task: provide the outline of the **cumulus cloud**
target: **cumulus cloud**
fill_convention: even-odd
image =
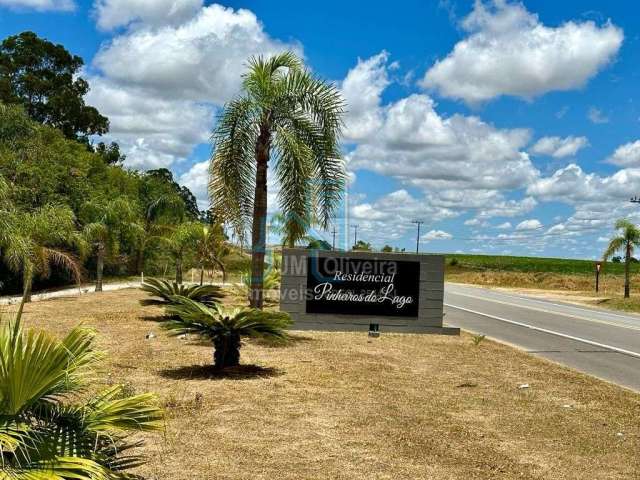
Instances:
[[[539,229],[543,226],[539,220],[535,219],[528,219],[530,220],[525,220],[521,222],[516,226],[516,230],[520,231],[527,230],[535,230]]]
[[[570,21],[556,27],[543,26],[536,14],[531,13],[520,3],[511,3],[505,0],[495,0],[489,4],[477,0],[472,13],[463,20],[462,27],[469,35],[458,43],[451,52],[427,71],[421,83],[423,87],[436,89],[442,95],[463,100],[469,103],[478,103],[504,95],[530,98],[555,90],[569,90],[579,88],[612,60],[619,50],[624,38],[622,30],[609,22],[599,26],[592,21],[579,22]]]
[[[200,209],[204,210],[209,207],[208,196],[208,176],[209,162],[206,161],[196,163],[186,172],[179,177],[179,183],[187,187],[196,197]]]
[[[202,1],[188,0],[129,1],[117,0],[100,0],[94,4],[96,20],[102,29],[128,25],[127,29],[103,45],[92,62],[97,73],[92,75],[88,101],[111,119],[110,137],[122,144],[128,166],[144,169],[170,166],[186,158],[198,144],[206,142],[213,126],[215,110],[238,92],[241,74],[245,71],[247,59],[253,55],[268,55],[286,50],[302,51],[299,45],[284,43],[270,37],[254,14],[246,9],[235,10],[215,4],[203,7]]]
[[[441,230],[431,230],[421,237],[421,241],[444,240],[449,240],[454,237],[449,233]]]
[[[503,229],[505,230],[510,229],[512,228],[512,224],[509,222],[505,222],[496,226],[495,228],[499,229]]]
[[[111,30],[115,28],[128,25],[133,22],[141,22],[148,25],[158,26],[165,25],[178,25],[192,18],[203,5],[203,0],[95,0],[94,5],[94,14],[97,25],[101,30]]]
[[[158,95],[222,104],[238,92],[240,87],[239,79],[246,68],[247,59],[254,55],[263,55],[267,56],[291,49],[301,54],[300,45],[281,42],[268,36],[253,12],[243,9],[235,10],[215,4],[199,9],[193,18],[179,25],[156,28],[144,23],[105,44],[94,58],[94,65],[110,78],[126,86],[139,86]]]
[[[3,6],[14,9],[20,9],[42,11],[73,11],[76,7],[74,0],[0,0],[0,6]]]
[[[624,167],[640,167],[640,139],[635,141],[619,146],[607,160],[608,163]]]
[[[580,150],[588,146],[589,144],[588,139],[583,136],[578,137],[570,136],[563,138],[557,136],[541,137],[533,146],[530,150],[532,153],[540,155],[548,155],[557,158],[562,158],[575,155]]]

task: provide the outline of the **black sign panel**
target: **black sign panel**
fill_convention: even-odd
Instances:
[[[326,313],[356,315],[418,317],[419,303],[420,262],[393,260],[322,257],[308,256],[307,261],[307,290],[306,313]]]

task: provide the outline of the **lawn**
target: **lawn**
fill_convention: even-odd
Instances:
[[[104,370],[97,372],[96,386],[124,382],[135,392],[156,391],[167,412],[165,433],[147,435],[145,450],[151,461],[139,471],[149,478],[164,479],[533,479],[638,478],[640,471],[640,395],[528,355],[511,347],[486,340],[476,347],[469,337],[385,334],[374,340],[361,333],[294,332],[291,344],[279,347],[252,340],[241,351],[245,366],[224,376],[214,375],[207,366],[211,361],[211,347],[193,340],[168,337],[151,318],[161,312],[155,307],[139,307],[140,291],[132,289],[33,303],[26,307],[25,323],[61,334],[79,322],[97,328],[100,347],[108,353]],[[158,336],[146,340],[144,336],[152,330]]]

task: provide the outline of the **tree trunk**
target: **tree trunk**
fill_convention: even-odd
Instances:
[[[142,248],[139,248],[136,254],[136,274],[140,275],[142,272],[144,268],[144,251],[145,251],[144,247],[140,247]]]
[[[32,300],[32,291],[33,275],[33,271],[32,267],[25,267],[23,274],[23,297],[24,303],[30,303]]]
[[[626,247],[625,262],[625,267],[624,271],[625,275],[624,288],[624,298],[630,298],[630,291],[629,270],[631,258],[631,247],[628,243]]]
[[[227,335],[219,335],[214,340],[214,367],[217,369],[222,369],[228,367],[239,366],[241,341],[240,336],[234,333]]]
[[[181,284],[183,283],[182,259],[182,258],[178,257],[177,259],[176,257],[176,283]]]
[[[103,277],[104,261],[105,249],[103,245],[99,245],[97,248],[97,264],[96,277],[96,281],[95,292],[103,292]]]
[[[203,285],[204,279],[204,268],[205,267],[201,266],[200,271],[200,285]]]
[[[253,218],[252,229],[252,255],[251,274],[250,305],[254,308],[262,309],[264,297],[263,287],[264,275],[264,261],[266,246],[267,200],[267,170],[269,158],[270,142],[270,130],[266,127],[262,125],[260,135],[256,144],[256,175]]]

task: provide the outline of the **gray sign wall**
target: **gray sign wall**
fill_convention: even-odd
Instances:
[[[280,298],[280,309],[291,314],[295,329],[352,331],[357,330],[368,330],[371,323],[379,324],[381,332],[459,334],[459,328],[443,326],[444,264],[444,257],[440,255],[421,255],[363,252],[318,251],[303,249],[284,249],[283,256]],[[388,283],[366,283],[368,280],[394,283],[394,288],[388,288],[403,295],[395,297],[407,300],[417,294],[418,298],[410,300],[413,305],[395,305],[400,309],[393,315],[378,315],[373,313],[379,311],[389,312],[388,304],[378,309],[375,304],[362,302],[363,297],[351,297],[347,300],[322,303],[324,299],[318,300],[318,292],[323,293],[322,279],[317,280],[319,265],[342,265],[341,271],[353,265],[357,267],[361,265],[393,269],[395,261],[401,268],[396,269],[399,273],[394,277],[384,276],[385,272],[374,272],[380,276],[371,275],[347,277],[359,281],[364,279],[365,283],[338,282],[334,285],[347,285],[354,288],[338,291],[358,291],[357,285],[364,285],[363,291],[370,291],[372,295],[379,295],[379,291],[387,287]],[[341,279],[347,278],[345,272],[341,272]],[[311,313],[325,310],[331,313]],[[400,313],[403,308],[408,313]],[[403,292],[409,292],[405,297]]]

